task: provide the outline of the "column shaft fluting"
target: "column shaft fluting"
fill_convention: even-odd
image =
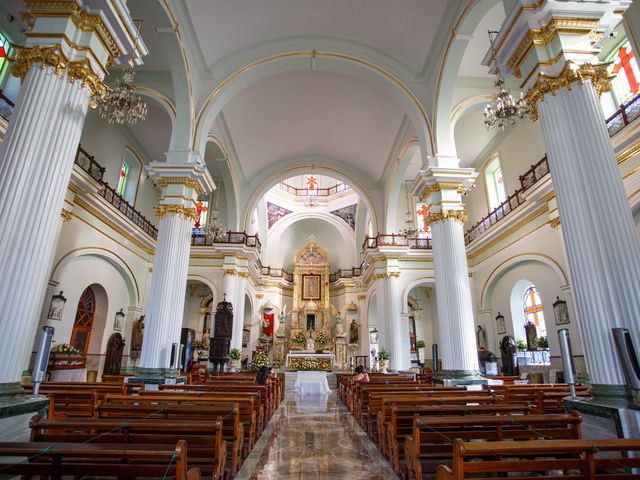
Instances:
[[[70,82],[66,73],[56,74],[51,67],[42,68],[37,64],[31,67],[24,80],[0,153],[0,270],[0,309],[2,317],[0,324],[0,383],[19,381],[22,369],[27,368],[43,302],[61,221],[61,212],[88,106],[91,91],[79,81]],[[35,222],[28,221],[33,217]]]
[[[140,364],[141,369],[168,369],[170,364],[171,343],[179,343],[183,321],[192,227],[193,220],[181,214],[167,214],[159,222],[157,243],[151,281]]]
[[[599,101],[590,79],[582,85],[575,81],[569,89],[564,88],[546,97],[538,105],[559,212],[580,323],[579,327],[589,373],[593,384],[622,385],[624,379],[617,357],[611,332],[611,327],[624,327],[629,329],[636,340],[640,337],[640,244]]]
[[[455,218],[445,218],[431,224],[433,239],[433,258],[435,273],[437,306],[439,326],[439,345],[443,371],[455,377],[479,374],[479,369],[472,301],[462,222]]]

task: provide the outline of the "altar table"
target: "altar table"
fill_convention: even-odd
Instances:
[[[330,371],[335,363],[335,355],[331,353],[316,353],[313,351],[297,351],[293,352],[289,352],[286,357],[286,361],[285,366],[292,371],[303,370],[319,370]],[[306,360],[316,360],[318,363],[318,368],[310,369],[311,368],[306,368],[301,364]]]
[[[298,372],[295,384],[295,389],[297,393],[304,395],[324,395],[330,392],[327,379],[326,372],[306,371]]]

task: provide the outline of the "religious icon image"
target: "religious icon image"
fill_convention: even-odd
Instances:
[[[303,275],[302,278],[303,282],[302,289],[302,300],[320,300],[321,297],[320,292],[320,275]]]
[[[355,317],[350,324],[350,328],[349,343],[352,344],[358,344],[359,342],[359,329],[358,322],[357,324]]]
[[[63,290],[58,295],[54,295],[51,300],[47,318],[53,320],[61,320],[62,318],[65,302],[66,304],[66,299],[63,295]]]
[[[563,300],[560,300],[558,296],[556,302],[553,303],[553,307],[555,320],[556,325],[562,325],[569,324],[570,320],[568,311],[567,302]]]
[[[500,334],[506,334],[506,328],[504,316],[499,313],[501,312],[498,312],[498,316],[496,318],[497,333]]]

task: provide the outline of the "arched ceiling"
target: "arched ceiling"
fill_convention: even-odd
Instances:
[[[356,41],[394,57],[415,72],[421,71],[446,13],[451,0],[321,0],[240,0],[177,0],[186,7],[201,60],[209,67],[226,57],[254,45],[269,43],[279,39],[306,36],[319,36],[339,38]]]
[[[170,144],[172,124],[168,113],[152,99],[147,97],[142,99],[147,102],[148,113],[145,121],[123,127],[129,129],[142,145],[154,161],[165,161]]]
[[[404,115],[402,109],[388,96],[375,87],[359,79],[336,73],[307,71],[287,73],[263,79],[248,87],[231,100],[223,112],[244,177],[249,178],[284,159],[309,155],[338,159],[347,163],[366,173],[375,180],[380,179]]]

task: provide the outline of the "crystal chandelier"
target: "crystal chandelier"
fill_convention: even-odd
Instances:
[[[130,61],[128,66],[123,71],[122,78],[117,80],[114,88],[108,90],[99,103],[99,113],[102,118],[107,120],[109,124],[122,124],[126,122],[130,124],[135,124],[139,120],[144,122],[147,112],[147,104],[136,93],[136,88],[133,82],[135,73],[133,67],[133,62]]]
[[[496,60],[496,54],[494,44],[494,37],[491,35],[499,32],[488,31],[491,46],[492,58],[496,71],[496,79],[494,84],[498,91],[495,100],[485,106],[484,113],[484,123],[486,128],[490,129],[496,127],[504,130],[504,128],[515,124],[517,119],[522,119],[530,113],[530,107],[521,92],[520,99],[516,101],[509,91],[504,87],[505,81],[502,75]]]
[[[210,221],[208,226],[203,229],[206,237],[212,243],[218,242],[224,239],[227,235],[227,230],[223,226],[218,218],[219,212],[219,189],[215,189],[215,205],[212,211],[212,217]]]

